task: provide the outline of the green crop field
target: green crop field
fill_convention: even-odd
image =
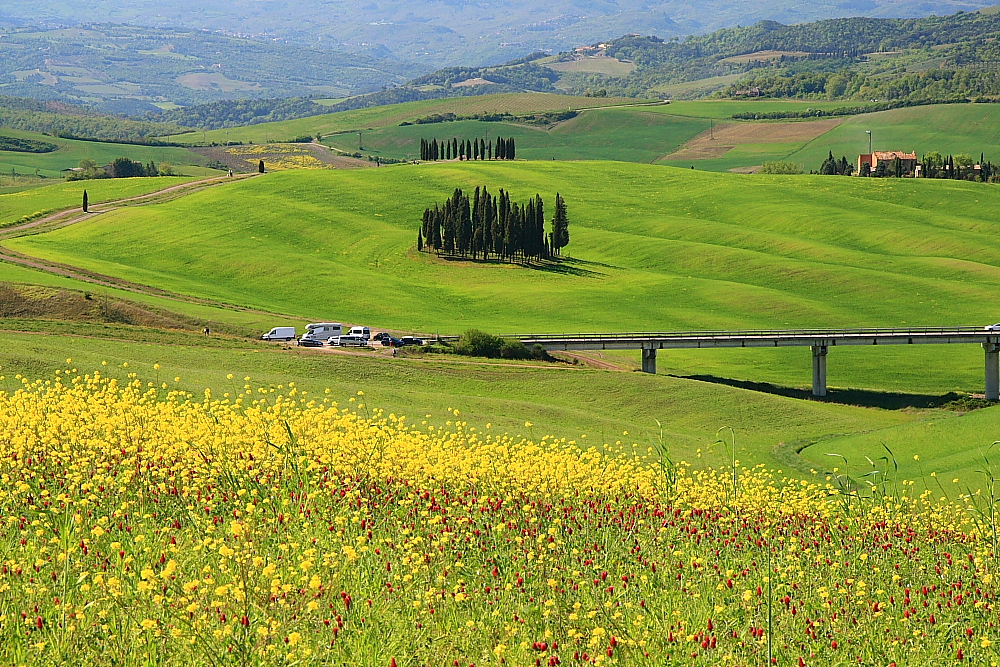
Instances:
[[[709,122],[699,118],[678,117],[649,112],[642,108],[617,108],[587,111],[572,119],[550,127],[496,122],[464,121],[404,126],[391,126],[364,133],[364,150],[378,156],[418,159],[421,138],[442,140],[457,137],[461,139],[514,137],[517,144],[518,157],[533,160],[615,160],[635,162],[652,162],[676,149],[682,144],[709,127]],[[358,150],[358,137],[352,133],[330,136],[322,142],[346,152]]]
[[[34,175],[37,170],[40,175],[51,178],[63,177],[63,170],[76,167],[82,159],[90,159],[99,164],[108,164],[118,157],[125,157],[146,163],[152,160],[158,164],[166,162],[177,167],[178,172],[202,176],[203,168],[196,173],[189,168],[205,164],[206,159],[184,148],[147,146],[64,139],[32,132],[0,128],[2,135],[56,144],[59,148],[53,152],[40,154],[5,151],[0,151],[0,172],[9,174],[12,170],[20,174]]]
[[[283,141],[307,135],[330,134],[391,126],[418,118],[435,114],[453,113],[457,115],[471,115],[479,113],[502,113],[523,114],[639,103],[644,101],[627,98],[590,98],[547,93],[511,93],[503,94],[450,98],[412,102],[333,113],[292,120],[219,130],[190,133],[169,137],[169,141],[185,143],[218,142],[263,143],[276,140]]]

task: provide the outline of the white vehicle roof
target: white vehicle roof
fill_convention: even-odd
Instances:
[[[342,327],[341,323],[313,323],[307,325],[306,328],[308,330],[319,328],[327,328],[329,327],[338,328]]]

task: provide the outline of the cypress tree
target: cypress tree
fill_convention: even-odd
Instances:
[[[541,196],[536,194],[535,215],[535,242],[537,249],[537,254],[543,258],[547,258],[548,254],[545,242],[544,217],[544,204]]]
[[[435,205],[435,209],[432,215],[431,230],[433,237],[431,244],[437,253],[439,253],[442,247],[441,220],[441,213],[436,203]]]
[[[422,252],[423,250],[423,239],[422,230],[418,230],[418,235],[417,246],[418,252]]]
[[[452,153],[453,159],[457,159],[458,155],[458,142],[457,138],[453,138],[452,149]]]
[[[487,159],[492,161],[493,157],[493,144],[492,140],[490,140],[487,146]]]
[[[89,196],[87,190],[84,190],[83,195],[82,209],[85,213],[89,212]]]
[[[263,159],[259,160],[258,171],[261,175],[265,173],[265,165]]]
[[[561,254],[561,249],[569,244],[568,217],[565,201],[558,192],[556,193],[555,210],[552,222],[552,245],[553,251],[557,254]]]
[[[508,159],[512,160],[516,159],[516,148],[515,141],[513,137],[509,139],[510,143]]]

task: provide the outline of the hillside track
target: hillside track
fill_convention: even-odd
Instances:
[[[193,193],[258,176],[256,174],[216,177],[175,185],[150,193],[93,205],[86,214],[77,207],[57,212],[33,221],[0,230],[0,243],[6,240],[43,233],[70,226],[123,208],[168,202]],[[44,260],[12,250],[0,244],[0,261],[6,262],[64,277],[100,286],[169,300],[269,316],[281,315],[261,310],[204,298],[189,296],[99,273],[66,264]]]

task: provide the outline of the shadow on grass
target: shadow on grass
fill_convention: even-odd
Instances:
[[[591,266],[607,268],[618,268],[609,265],[564,257],[545,260],[518,261],[512,262],[500,259],[492,258],[488,259],[445,255],[439,255],[438,258],[444,261],[492,265],[516,265],[528,269],[546,272],[584,277],[600,278],[608,275],[585,266]]]
[[[848,405],[879,408],[889,410],[942,408],[963,411],[995,405],[995,403],[953,392],[941,395],[915,394],[854,389],[843,389],[829,388],[827,397],[816,397],[808,390],[757,382],[743,381],[709,375],[672,375],[674,377],[726,385],[739,388],[793,398]]]

